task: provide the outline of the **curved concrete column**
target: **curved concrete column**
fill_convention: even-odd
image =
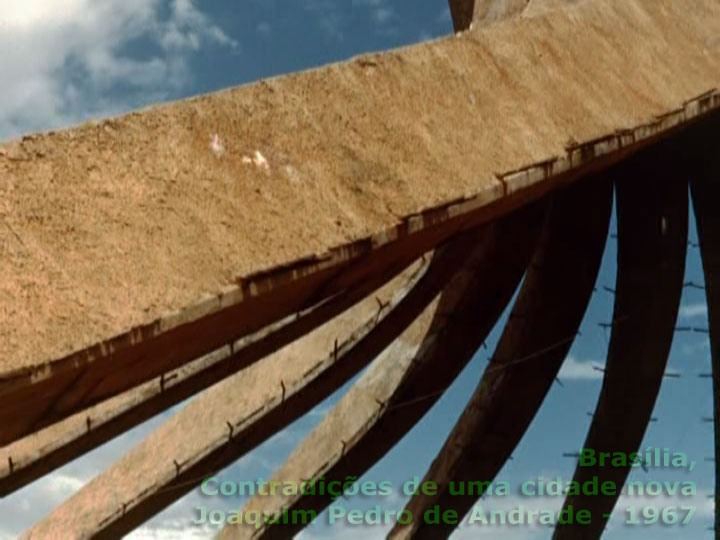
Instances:
[[[401,271],[400,267],[391,267],[367,280],[302,312],[290,316],[253,334],[149,382],[0,449],[0,498],[7,495],[203,390],[247,367],[325,324],[321,332],[341,336],[351,320],[357,320],[368,309],[361,305],[355,308],[351,307],[381,287]],[[397,277],[391,282],[389,290],[400,290],[408,279],[406,275]],[[349,312],[344,316],[328,321],[349,308]],[[372,307],[377,303],[372,299],[364,301]],[[377,293],[386,297],[388,290]],[[303,346],[302,340],[294,348]]]
[[[720,148],[717,143],[720,138],[720,118],[715,118],[702,124],[693,135],[693,140],[687,165],[690,175],[690,185],[704,271],[710,335],[714,408],[715,482],[715,520],[714,524],[715,538],[720,540],[720,470],[720,214],[717,209],[720,202]]]
[[[274,475],[273,480],[301,483],[309,478],[323,477],[326,482],[343,481],[349,476],[360,476],[388,452],[422,417],[441,396],[484,341],[520,282],[535,246],[542,222],[545,205],[533,205],[493,224],[490,234],[477,238],[477,244],[466,252],[467,258],[451,281],[446,285],[440,297],[370,368]],[[253,498],[242,511],[257,510],[273,514],[286,508],[288,512],[320,512],[332,502],[330,495],[297,493]],[[242,526],[227,526],[218,537],[224,539],[289,538],[306,525],[298,521],[290,524],[267,524],[259,529]]]
[[[424,523],[421,517],[427,509],[439,505],[442,510],[455,510],[460,521],[478,499],[480,495],[450,495],[450,482],[492,481],[515,449],[542,404],[574,340],[592,295],[605,246],[612,205],[612,182],[605,176],[590,178],[557,193],[553,198],[538,248],[529,267],[526,278],[491,361],[467,406],[423,480],[434,482],[438,488],[434,496],[418,492],[405,507],[415,517],[409,525],[395,525],[388,537],[394,539],[446,539],[456,527],[450,524],[431,525]]]
[[[583,449],[599,454],[620,452],[628,455],[639,450],[664,376],[672,341],[682,292],[687,244],[688,210],[688,183],[682,165],[682,144],[687,143],[681,136],[646,150],[610,172],[616,178],[618,235],[617,280],[612,330],[602,390]],[[573,506],[575,511],[590,510],[591,524],[558,525],[553,536],[554,540],[587,540],[600,538],[630,471],[630,467],[593,464],[589,460],[579,462],[573,480],[582,483],[597,477],[599,483],[614,482],[616,495],[567,496],[564,507]]]
[[[449,0],[451,14],[455,31],[461,31],[466,30],[475,24],[489,24],[510,17],[518,15],[527,7],[530,0]]]
[[[68,530],[77,538],[119,538],[178,499],[201,483],[204,478],[229,465],[307,412],[337,389],[369,363],[414,321],[439,292],[464,258],[469,248],[468,241],[483,237],[480,231],[461,236],[436,252],[425,273],[417,273],[400,291],[386,290],[384,295],[365,302],[353,313],[342,315],[340,323],[321,328],[262,361],[255,363],[200,395],[127,454],[25,534],[24,538],[67,538]]]

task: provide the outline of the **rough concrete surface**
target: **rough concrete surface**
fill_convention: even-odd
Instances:
[[[472,31],[454,37],[246,86],[56,133],[32,136],[0,146],[0,397],[0,440],[9,441],[42,425],[40,416],[22,426],[9,426],[30,403],[12,399],[15,388],[47,379],[36,398],[49,404],[64,400],[64,385],[75,378],[53,380],[55,366],[80,374],[84,366],[72,354],[102,343],[85,361],[105,366],[72,388],[78,399],[46,421],[54,421],[151,378],[119,364],[106,340],[127,335],[121,347],[132,348],[155,333],[129,332],[134,328],[172,329],[173,322],[208,316],[208,309],[191,309],[229,290],[254,290],[248,278],[264,271],[282,273],[285,285],[308,274],[288,264],[359,242],[401,243],[392,228],[403,222],[416,232],[430,223],[410,216],[445,206],[448,216],[483,211],[487,206],[520,195],[536,198],[535,186],[547,184],[570,169],[593,163],[661,134],[719,106],[720,50],[720,4],[712,0],[583,0],[559,13],[545,11],[553,2],[530,2],[524,15],[539,15]],[[127,386],[103,385],[102,375],[128,375]],[[115,480],[133,490],[139,483],[123,473]],[[230,294],[228,301],[244,303],[246,296]],[[200,343],[196,352],[210,352],[210,343]],[[510,210],[501,206],[485,220]],[[97,386],[106,392],[85,399]],[[199,356],[190,354],[174,368]],[[218,403],[206,400],[208,411]],[[151,364],[153,356],[137,358]]]

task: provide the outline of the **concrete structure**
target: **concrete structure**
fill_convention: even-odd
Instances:
[[[584,312],[607,227],[609,180],[617,184],[621,254],[616,313],[639,309],[631,327],[615,326],[603,396],[588,441],[627,448],[640,443],[663,374],[682,281],[688,203],[682,193],[691,179],[708,288],[715,373],[718,369],[718,225],[714,216],[717,164],[708,165],[720,112],[720,4],[715,0],[539,0],[511,2],[450,2],[457,29],[473,28],[447,38],[163,106],[61,132],[30,136],[0,147],[0,445],[0,493],[7,494],[196,392],[204,392],[152,436],[27,533],[26,538],[117,538],[198,484],[203,475],[229,464],[309,409],[375,359],[375,363],[279,474],[312,476],[320,464],[336,475],[362,472],[386,452],[421,417],[475,351],[534,257],[514,313],[524,314],[559,286],[556,270],[571,259],[589,270],[568,295],[557,319],[511,319],[495,357],[504,370],[489,370],[450,438],[463,447],[458,458],[443,450],[428,474],[445,483],[462,474],[470,452],[485,451],[493,465],[482,474],[496,474],[536,412]],[[487,448],[478,441],[517,386],[533,390],[513,413],[519,424]],[[645,361],[629,368],[648,379],[630,404],[613,373],[643,344],[642,335],[657,337]],[[426,368],[450,335],[456,335],[457,361],[440,375]],[[591,243],[578,252],[566,224],[579,209]],[[512,360],[554,343],[543,372]],[[452,530],[416,528],[391,533],[408,538],[445,538]],[[619,407],[635,406],[621,435],[608,428]],[[535,228],[526,225],[551,206],[539,248],[533,253]],[[603,521],[582,532],[558,529],[557,538],[598,538]],[[599,512],[612,508],[614,499],[575,502]],[[258,535],[285,539],[293,530],[266,526]],[[301,496],[293,505],[322,508],[328,501]],[[510,263],[504,254],[512,239],[524,246]],[[494,263],[485,282],[468,269]],[[662,286],[666,292],[650,310],[649,290]],[[433,395],[400,413],[387,406],[412,401]],[[491,291],[503,291],[492,305],[474,302]],[[642,171],[657,172],[662,182],[635,178]],[[444,317],[443,304],[455,307],[456,319]],[[481,328],[469,338],[462,330],[471,323]],[[384,427],[394,434],[384,442],[376,435]],[[430,502],[418,497],[409,503],[421,507]],[[226,537],[246,534],[229,528]]]
[[[715,508],[720,508],[720,465],[720,420],[720,249],[720,217],[714,209],[713,203],[720,195],[720,184],[718,180],[720,168],[720,155],[717,151],[716,138],[712,135],[720,129],[720,120],[716,118],[712,121],[704,124],[703,129],[695,130],[693,138],[688,144],[689,149],[686,161],[702,255],[709,315],[714,404],[714,440],[716,469],[715,484]],[[720,512],[716,512],[714,530],[716,538],[720,538]]]
[[[6,258],[0,333],[0,416],[5,444],[178,367],[344,289],[397,260],[407,263],[462,228],[488,221],[595,167],[605,166],[717,106],[715,2],[676,2],[661,9],[647,0],[618,4],[590,0],[526,20],[505,22],[451,38],[265,82],[59,133],[34,137],[3,147],[0,163],[4,184]],[[218,157],[207,141],[213,132],[226,141],[226,152]],[[238,201],[249,202],[254,218],[240,223],[233,217],[243,213]],[[645,37],[628,48],[620,45],[632,35]],[[124,166],[131,154],[137,171]],[[13,413],[19,405],[26,412],[21,418]],[[302,144],[291,135],[302,129]],[[280,222],[285,235],[273,235]],[[182,220],[174,210],[186,208]]]
[[[602,390],[586,440],[582,446],[600,452],[623,452],[628,455],[639,450],[664,376],[676,325],[683,285],[688,234],[688,180],[683,177],[682,156],[685,144],[681,137],[671,143],[664,142],[635,156],[614,171],[617,189],[618,245],[617,280],[612,329]],[[592,524],[588,526],[557,526],[553,539],[597,538],[601,534],[620,495],[619,490],[614,496],[568,496],[564,504],[591,510]],[[597,477],[600,483],[610,480],[617,486],[624,486],[631,467],[607,467],[581,466],[579,462],[573,479],[581,483]]]
[[[449,483],[470,480],[492,481],[512,454],[540,407],[574,341],[593,292],[607,237],[612,205],[612,184],[606,176],[588,179],[556,194],[553,198],[543,233],[522,287],[491,361],[469,403],[422,482],[433,481],[439,488],[433,496],[421,492],[412,497],[406,508],[418,517],[437,504],[464,516],[477,501],[475,496],[449,496]],[[396,526],[389,538],[418,538],[451,533],[454,527],[449,525],[428,526],[415,519],[408,527]]]
[[[442,395],[480,347],[514,293],[532,256],[546,210],[546,204],[538,204],[502,219],[476,239],[474,249],[466,251],[466,260],[447,285],[431,310],[427,310],[372,366],[288,459],[272,479],[300,483],[309,477],[323,477],[326,482],[344,482],[347,477],[359,477],[377,462],[415,425]],[[331,495],[283,496],[279,494],[274,497],[256,496],[243,510],[258,510],[272,514],[287,506],[291,512],[313,510],[319,513],[331,503]],[[228,526],[220,533],[219,538],[284,538],[300,529],[299,524],[293,526],[269,524],[259,530],[255,528]]]

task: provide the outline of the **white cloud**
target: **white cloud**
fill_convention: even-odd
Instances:
[[[206,44],[237,48],[237,43],[229,37],[189,0],[173,0],[169,6],[161,0],[107,0],[99,3],[89,0],[4,0],[0,16],[0,71],[3,81],[0,87],[0,140],[29,131],[50,129],[93,116],[112,114],[148,101],[164,99],[184,88],[191,79],[187,63],[189,55]],[[139,43],[146,45],[141,52],[131,48]]]
[[[261,34],[267,35],[268,34],[272,31],[272,27],[269,22],[263,21],[259,23],[258,23],[256,27],[256,31]]]
[[[48,491],[58,495],[59,498],[64,498],[69,496],[81,488],[84,484],[83,480],[75,477],[63,474],[56,474],[50,476],[48,480]]]
[[[179,404],[168,411],[129,431],[76,460],[41,478],[22,489],[0,500],[0,540],[10,540],[37,522],[72,496],[94,477],[139,443],[180,408],[183,404]],[[196,490],[182,500],[169,508],[158,522],[154,522],[138,531],[141,534],[151,535],[156,533],[161,536],[140,536],[135,538],[156,538],[167,540],[174,538],[193,538],[189,536],[168,536],[169,531],[179,529],[175,525],[182,522],[182,527],[186,528],[194,507],[202,501]]]
[[[681,318],[686,319],[702,318],[707,319],[708,313],[707,304],[704,302],[700,303],[684,305],[680,308],[679,314]]]
[[[172,523],[174,522],[168,522],[160,526],[145,526],[138,529],[125,536],[125,540],[205,540],[213,537],[213,530],[208,527],[199,527],[201,526],[190,527],[184,522]]]
[[[559,380],[598,380],[604,378],[604,367],[598,363],[587,361],[581,361],[570,354],[565,361],[558,375]],[[666,373],[669,376],[681,376],[683,372],[674,368],[667,368]]]
[[[377,24],[383,24],[387,22],[395,16],[395,9],[385,0],[353,0],[352,2],[354,6],[362,7],[370,10],[370,16]]]
[[[30,28],[55,24],[57,20],[68,19],[70,14],[80,11],[83,5],[83,0],[56,0],[53,2],[49,2],[42,0],[23,0],[25,1],[4,2],[2,13],[0,13],[0,26],[9,27]]]
[[[365,524],[359,525],[349,525],[344,522],[339,524],[334,524],[330,527],[327,526],[323,529],[318,527],[303,531],[297,536],[298,540],[328,540],[336,538],[341,538],[349,540],[382,540],[386,538],[387,534],[391,530],[391,525],[369,525]]]
[[[334,40],[341,41],[344,39],[343,29],[345,25],[345,18],[341,13],[336,3],[332,0],[305,0],[304,9],[309,12],[311,16],[315,18],[327,37]]]
[[[10,496],[0,500],[0,540],[15,538],[16,535],[46,515],[84,485],[84,480],[68,472],[66,468],[51,475]]]
[[[339,41],[344,39],[346,28],[350,28],[354,24],[353,17],[359,13],[365,13],[375,24],[375,31],[381,35],[393,35],[398,32],[398,28],[392,24],[398,17],[392,3],[387,0],[352,0],[352,9],[349,14],[339,6],[338,2],[331,0],[305,0],[304,9],[309,12],[311,17],[315,18],[328,39]]]
[[[627,509],[631,507],[640,508],[647,506],[657,506],[661,508],[672,506],[695,506],[697,510],[693,518],[693,522],[708,522],[714,514],[714,502],[708,496],[711,492],[699,489],[696,496],[690,497],[676,495],[659,497],[622,495],[615,508],[608,526],[608,531],[623,529]],[[349,525],[344,520],[329,526],[327,512],[319,516],[316,524],[303,531],[297,536],[298,540],[328,540],[336,538],[346,538],[350,540],[380,540],[385,538],[392,524],[378,525]],[[552,527],[537,524],[518,526],[485,526],[467,523],[468,513],[451,536],[452,540],[488,539],[497,540],[523,540],[547,538]],[[492,510],[502,510],[508,512],[519,507],[529,510],[547,510],[557,513],[562,507],[565,496],[531,497],[516,495],[487,497],[478,503],[486,513]],[[215,530],[206,528],[188,528],[185,523],[168,521],[161,527],[145,527],[128,536],[128,540],[178,540],[182,538],[210,538]],[[387,502],[382,507],[397,510],[405,505]],[[553,478],[559,475],[545,475],[546,478]]]
[[[704,353],[710,349],[710,342],[709,338],[705,337],[704,339],[699,340],[692,344],[683,344],[681,350],[684,355],[689,356],[695,356]]]
[[[585,380],[602,379],[604,375],[598,368],[602,367],[589,361],[581,361],[572,355],[567,357],[558,375],[561,380],[567,379],[578,380]]]
[[[382,24],[386,23],[394,17],[395,13],[393,9],[388,7],[383,7],[375,9],[372,13],[372,16],[377,23]]]
[[[390,26],[390,23],[397,18],[395,10],[387,0],[352,0],[353,6],[359,6],[370,11],[368,13],[377,26],[377,29],[381,34],[394,33],[397,29]]]

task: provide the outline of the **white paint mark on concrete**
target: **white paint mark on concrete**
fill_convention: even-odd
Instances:
[[[266,158],[262,154],[259,150],[256,150],[252,159],[253,163],[258,167],[262,168],[269,171],[269,164]]]
[[[284,171],[290,183],[295,184],[299,184],[301,181],[299,172],[293,166],[289,165],[284,165]]]
[[[218,134],[214,133],[211,137],[210,148],[214,155],[219,158],[225,153],[225,148],[223,143]]]

